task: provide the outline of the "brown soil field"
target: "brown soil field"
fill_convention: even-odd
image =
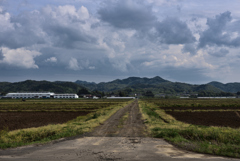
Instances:
[[[25,104],[19,104],[13,105],[9,104],[5,105],[1,104],[0,110],[73,110],[80,110],[85,109],[89,110],[94,109],[98,109],[108,107],[112,104],[108,105],[109,104],[104,105],[100,105],[96,104],[85,106],[87,105],[74,105],[76,104],[65,105],[53,104],[55,105],[47,104],[41,104],[37,105],[33,104],[29,104],[23,105]]]
[[[78,111],[76,112],[8,112],[0,113],[0,130],[2,130],[7,127],[9,130],[13,130],[27,128],[34,127],[38,127],[50,124],[59,124],[64,123],[77,117],[86,115],[93,111]]]
[[[31,108],[33,109],[29,108],[20,108],[22,109],[18,108],[13,108],[9,109],[11,108],[7,109],[7,108],[5,109],[0,109],[2,111],[10,111],[8,112],[15,111],[30,111],[28,110],[34,111],[49,110],[47,111],[56,110],[62,111],[67,110],[82,110],[80,111],[87,110],[96,110],[101,108]]]
[[[240,112],[233,111],[227,112],[228,111],[222,112],[218,111],[200,112],[180,112],[166,111],[166,113],[171,115],[176,119],[183,122],[191,124],[209,126],[215,126],[226,127],[239,128],[240,126]]]
[[[167,110],[240,110],[240,106],[238,107],[159,107],[160,109]]]

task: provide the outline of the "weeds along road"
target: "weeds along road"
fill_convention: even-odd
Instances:
[[[142,161],[178,161],[207,160],[222,161],[237,160],[239,159],[234,159],[218,157],[207,155],[194,153],[178,149],[161,139],[147,137],[146,128],[140,114],[137,99],[134,102],[126,106],[118,111],[113,115],[102,125],[94,129],[94,131],[83,136],[70,140],[58,141],[60,142],[37,146],[30,146],[17,148],[13,149],[3,150],[0,151],[0,161],[44,161],[48,160],[55,161],[65,161],[69,160],[74,161],[119,161],[126,160],[133,161],[137,160]]]

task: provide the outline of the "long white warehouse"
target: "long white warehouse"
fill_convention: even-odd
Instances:
[[[14,99],[21,98],[25,99],[30,98],[78,98],[78,95],[76,94],[56,94],[52,92],[19,92],[15,93],[10,93],[6,94],[5,98],[16,98]]]
[[[77,94],[54,94],[54,96],[53,94],[54,98],[79,98]]]

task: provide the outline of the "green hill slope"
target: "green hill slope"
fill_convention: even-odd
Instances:
[[[235,93],[239,91],[240,91],[240,83],[229,83],[225,84],[218,82],[214,81],[209,83],[208,84],[220,89],[225,92],[228,92]]]
[[[0,82],[0,92],[5,92],[3,93],[12,92],[18,92],[22,91],[26,92],[35,91],[49,91],[57,93],[77,93],[78,91],[79,90],[83,88],[81,86],[76,84],[77,83],[69,82],[55,82],[43,81],[25,80],[27,81],[12,83],[4,82]]]
[[[122,90],[127,92],[128,93],[139,93],[144,92],[149,90],[156,94],[161,93],[165,93],[169,94],[174,93],[184,93],[182,92],[189,93],[203,91],[213,92],[217,93],[222,92],[222,90],[209,84],[205,85],[193,85],[185,83],[176,82],[172,82],[164,79],[158,76],[157,76],[153,78],[148,78],[130,77],[122,80],[118,79],[110,82],[104,82],[96,84],[83,82],[84,81],[78,81],[74,82],[77,83],[87,88],[92,91],[95,90],[107,92],[112,92]]]

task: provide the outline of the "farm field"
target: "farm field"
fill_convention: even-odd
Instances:
[[[236,111],[210,111],[198,112],[200,111],[194,112],[195,111],[189,112],[182,112],[166,111],[167,114],[169,114],[175,118],[176,120],[191,124],[197,125],[210,126],[228,127],[235,128],[239,128],[240,126],[240,120],[239,113]]]
[[[140,101],[139,104],[150,133],[153,137],[162,138],[181,148],[196,152],[240,158],[240,99],[146,99]]]
[[[63,99],[59,100],[53,99],[29,99],[23,102],[19,99],[14,100],[0,100],[0,130],[8,129],[9,131],[14,130],[21,129],[25,128],[38,127],[50,124],[60,124],[76,118],[79,116],[85,116],[90,113],[93,113],[97,111],[105,108],[111,106],[117,105],[123,102],[129,100],[97,100]]]
[[[84,137],[78,137],[75,139],[62,141],[55,144],[51,144],[40,146],[35,146],[30,148],[24,147],[17,149],[12,149],[0,150],[0,159],[9,160],[16,160],[21,161],[38,159],[39,160],[50,160],[54,161],[63,160],[82,160],[86,161],[99,160],[157,160],[197,160],[216,160],[229,161],[229,159],[188,152],[178,149],[161,139],[159,139],[148,137],[146,126],[146,122],[142,119],[142,115],[139,108],[138,100],[134,100],[122,108],[112,115],[103,123],[96,127],[93,131],[84,134]]]
[[[161,99],[155,100],[153,99],[148,101],[152,102],[158,106],[156,107],[162,110],[163,110],[168,114],[174,117],[176,120],[191,124],[197,125],[210,126],[217,126],[224,127],[239,128],[240,126],[240,99],[176,99],[170,100],[172,99],[166,100]]]

